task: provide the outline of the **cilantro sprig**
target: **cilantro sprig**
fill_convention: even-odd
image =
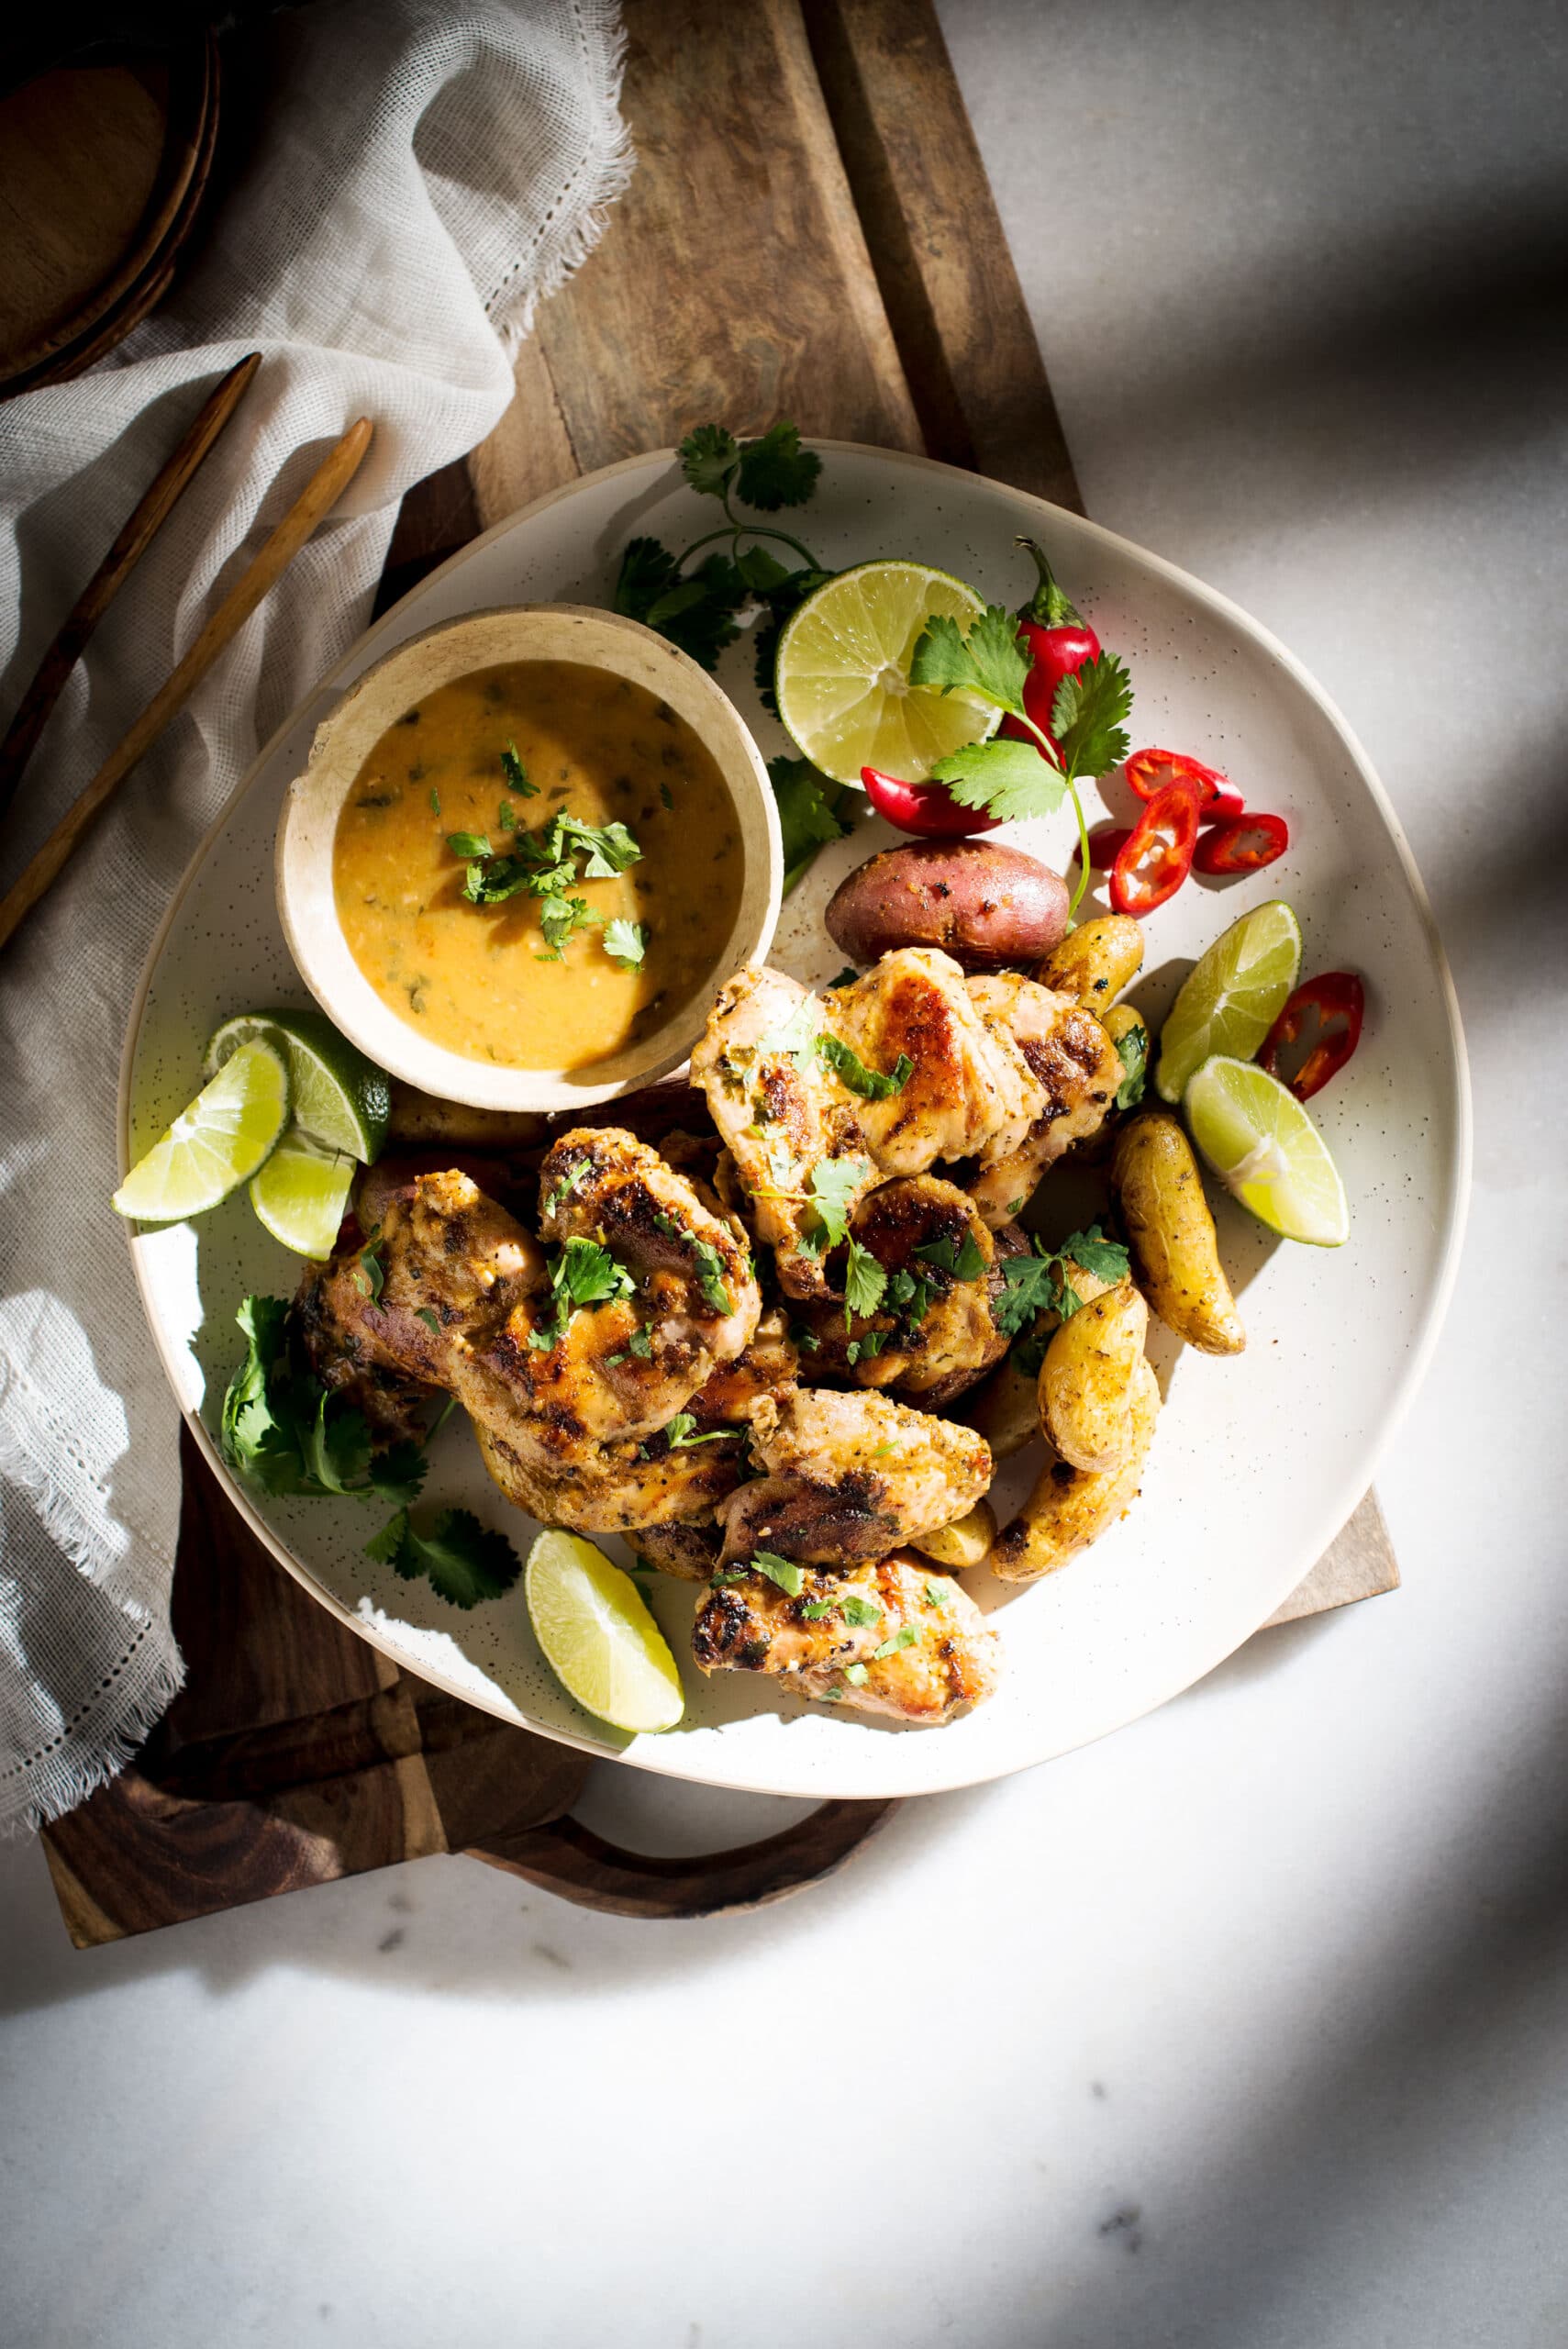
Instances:
[[[624,822],[595,826],[562,809],[536,832],[518,829],[510,803],[502,803],[500,828],[511,845],[496,851],[488,834],[457,830],[447,835],[447,847],[467,865],[462,896],[474,907],[489,907],[525,894],[539,900],[540,930],[547,952],[539,960],[559,961],[571,936],[598,921],[584,897],[573,893],[583,881],[614,877],[641,859],[641,847]],[[639,968],[646,952],[647,932],[643,925],[617,918],[603,925],[606,952],[625,968]],[[502,762],[511,789],[533,796],[514,746],[508,746]]]
[[[874,1101],[894,1097],[903,1090],[914,1070],[913,1059],[900,1052],[890,1073],[868,1068],[851,1046],[828,1033],[818,1034],[815,1043],[818,1057],[829,1065],[848,1088],[862,1098]]]
[[[441,1510],[426,1533],[413,1524],[406,1506],[365,1546],[366,1554],[391,1566],[406,1581],[426,1576],[440,1598],[463,1610],[501,1597],[517,1583],[523,1564],[507,1539],[464,1508]]]
[[[241,1302],[235,1318],[246,1341],[246,1353],[226,1390],[220,1422],[220,1444],[226,1458],[242,1477],[268,1496],[375,1498],[407,1504],[421,1489],[428,1465],[420,1444],[404,1441],[376,1451],[364,1415],[330,1393],[314,1375],[295,1361],[290,1346],[290,1308],[284,1299],[251,1295]]]
[[[1039,1314],[1053,1310],[1064,1322],[1086,1302],[1072,1283],[1075,1267],[1113,1286],[1129,1271],[1130,1258],[1127,1247],[1106,1238],[1098,1222],[1073,1233],[1055,1249],[1046,1249],[1036,1236],[1032,1253],[1003,1261],[1004,1291],[993,1303],[993,1317],[1000,1332],[1015,1340],[1014,1356],[1026,1370],[1038,1370],[1034,1341],[1026,1335]]]
[[[1001,606],[988,605],[965,633],[951,615],[933,615],[915,648],[909,671],[911,684],[945,694],[962,690],[1023,724],[1034,742],[996,738],[965,746],[937,762],[932,772],[962,807],[984,809],[1004,820],[1051,813],[1071,796],[1080,837],[1080,874],[1069,913],[1080,903],[1091,872],[1087,824],[1077,783],[1106,773],[1125,759],[1129,742],[1124,725],[1133,698],[1128,671],[1117,654],[1103,652],[1061,681],[1053,699],[1048,735],[1024,707],[1024,687],[1033,658],[1018,636],[1017,617]]]
[[[550,1308],[528,1333],[528,1346],[537,1351],[549,1351],[560,1341],[574,1309],[597,1307],[632,1296],[636,1292],[632,1275],[602,1245],[589,1239],[573,1235],[557,1252],[550,1265]]]

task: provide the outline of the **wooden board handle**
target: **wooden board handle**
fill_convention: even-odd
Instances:
[[[752,1843],[696,1856],[665,1857],[632,1853],[604,1840],[570,1816],[532,1830],[468,1847],[469,1854],[567,1900],[601,1912],[641,1919],[680,1919],[748,1910],[782,1900],[834,1873],[881,1828],[899,1804],[887,1801],[829,1801],[797,1824]]]

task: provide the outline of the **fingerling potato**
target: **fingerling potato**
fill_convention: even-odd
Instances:
[[[1097,1015],[1108,1008],[1142,966],[1144,946],[1141,926],[1129,917],[1113,914],[1088,920],[1062,939],[1037,969],[1036,980],[1056,992],[1069,996]]]
[[[1120,1128],[1113,1149],[1111,1170],[1137,1276],[1155,1313],[1173,1332],[1198,1350],[1231,1356],[1245,1350],[1246,1333],[1218,1256],[1215,1227],[1192,1148],[1176,1116],[1162,1108],[1142,1110]]]
[[[1009,1353],[980,1388],[965,1398],[962,1411],[953,1415],[985,1438],[995,1460],[1009,1458],[1024,1448],[1039,1431],[1038,1376],[1021,1371]]]
[[[1139,1365],[1131,1404],[1132,1444],[1121,1465],[1107,1473],[1085,1472],[1059,1457],[1049,1459],[1020,1512],[1000,1531],[990,1560],[994,1574],[1006,1582],[1029,1582],[1060,1568],[1106,1532],[1124,1514],[1137,1497],[1160,1408],[1159,1387],[1151,1367],[1145,1359]]]
[[[1144,1353],[1149,1308],[1129,1277],[1083,1306],[1063,1321],[1047,1347],[1040,1376],[1040,1416],[1047,1437],[1060,1455],[1078,1470],[1107,1474],[1119,1466],[1133,1446],[1132,1402]]]
[[[960,1519],[911,1542],[911,1547],[951,1570],[963,1570],[981,1564],[990,1553],[996,1536],[996,1521],[989,1502],[983,1498]]]

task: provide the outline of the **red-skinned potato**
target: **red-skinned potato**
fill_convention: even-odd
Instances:
[[[826,927],[837,945],[856,963],[870,964],[885,952],[903,947],[939,947],[972,973],[1036,961],[1052,952],[1066,931],[1070,894],[1062,878],[1038,860],[1003,844],[978,840],[915,841],[873,856],[847,876],[826,908]]]

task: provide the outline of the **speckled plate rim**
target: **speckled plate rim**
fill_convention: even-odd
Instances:
[[[1451,1202],[1438,1272],[1420,1308],[1417,1335],[1380,1417],[1376,1433],[1350,1490],[1340,1486],[1310,1546],[1319,1555],[1354,1510],[1399,1430],[1429,1366],[1455,1286],[1470,1204],[1473,1144],[1472,1086],[1457,992],[1432,908],[1401,823],[1362,746],[1337,706],[1299,660],[1265,627],[1219,591],[1138,543],[1029,493],[922,455],[813,437],[808,444],[820,451],[863,457],[967,485],[981,480],[1049,524],[1065,523],[1193,596],[1270,657],[1320,712],[1340,740],[1396,852],[1429,949],[1449,1032],[1455,1119],[1447,1154]],[[678,451],[663,448],[626,458],[547,493],[470,541],[372,624],[273,732],[195,850],[151,943],[128,1016],[117,1092],[117,1124],[121,1174],[128,1165],[131,1076],[142,1018],[165,942],[214,843],[304,713],[437,585],[492,544],[565,499],[662,459],[674,464]],[[285,1570],[339,1621],[403,1668],[416,1669],[403,1643],[384,1634],[328,1591],[263,1520],[228,1467],[199,1414],[183,1403],[179,1375],[154,1308],[137,1232],[128,1225],[126,1239],[154,1348],[192,1437],[250,1530]],[[1296,1559],[1261,1589],[1254,1619],[1196,1671],[1183,1668],[1122,1718],[1049,1755],[1022,1757],[1002,1768],[955,1768],[915,1788],[919,1795],[958,1791],[1058,1759],[1154,1712],[1211,1673],[1267,1621],[1313,1562]],[[715,1787],[758,1792],[755,1777],[679,1767],[681,1740],[641,1739],[620,1756],[592,1737],[532,1720],[513,1706],[494,1703],[421,1660],[419,1676],[462,1701],[597,1758]],[[782,1779],[765,1791],[792,1799],[871,1798],[905,1792],[898,1785],[800,1786]],[[917,1732],[922,1746],[940,1731]]]

